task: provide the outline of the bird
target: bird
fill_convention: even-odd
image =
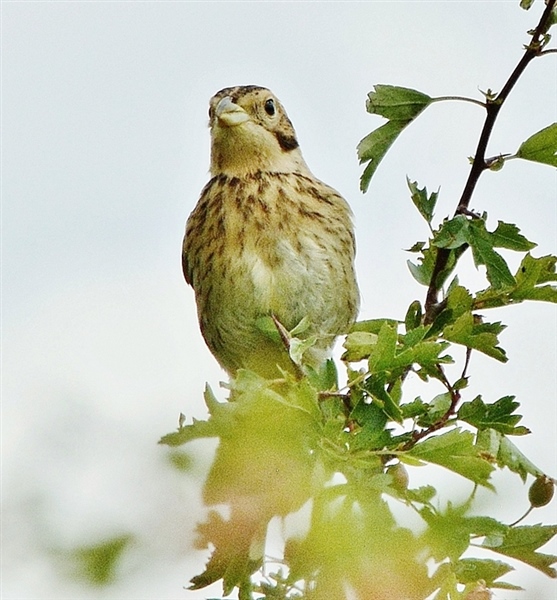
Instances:
[[[337,336],[346,332],[356,318],[359,307],[359,293],[355,272],[355,239],[352,212],[347,202],[337,191],[314,176],[303,158],[294,128],[282,104],[268,88],[254,85],[226,87],[210,98],[209,123],[211,137],[210,178],[187,221],[182,250],[182,265],[186,282],[194,288],[200,330],[208,347],[223,369],[233,378],[240,369],[247,369],[267,378],[276,378],[293,369],[286,342],[268,335],[260,325],[270,318],[283,331],[290,331],[302,322],[306,323],[304,334],[314,342],[303,356],[307,365],[316,369],[326,359]]]

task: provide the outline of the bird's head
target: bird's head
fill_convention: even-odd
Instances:
[[[269,89],[252,85],[226,88],[218,92],[210,101],[209,114],[209,125],[211,129],[211,172],[213,176],[220,174],[239,177],[260,171],[267,171],[289,173],[294,172],[310,174],[302,157],[293,126],[280,102]]]

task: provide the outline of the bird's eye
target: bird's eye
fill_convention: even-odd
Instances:
[[[264,107],[266,112],[269,116],[273,116],[275,113],[275,104],[273,99],[269,98],[265,103]]]

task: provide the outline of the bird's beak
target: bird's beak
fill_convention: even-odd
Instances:
[[[215,110],[215,114],[220,124],[227,127],[231,127],[239,125],[249,120],[249,116],[243,108],[233,102],[229,96],[226,96],[220,100]]]

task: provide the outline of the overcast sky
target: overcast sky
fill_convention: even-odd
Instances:
[[[201,569],[205,556],[190,550],[191,531],[201,512],[198,486],[166,467],[164,450],[155,445],[158,438],[176,427],[179,413],[204,418],[202,391],[207,380],[216,389],[224,376],[199,335],[192,290],[181,280],[180,255],[184,224],[209,176],[208,100],[219,88],[240,84],[267,85],[280,98],[295,126],[304,156],[314,174],[343,193],[354,210],[358,245],[357,267],[362,296],[361,318],[403,317],[408,304],[426,293],[408,274],[404,249],[427,237],[427,226],[409,202],[406,175],[433,190],[441,188],[437,217],[452,213],[462,189],[484,115],[481,108],[464,102],[433,105],[404,133],[380,167],[367,195],[360,194],[356,143],[383,121],[364,112],[366,95],[377,82],[404,85],[435,95],[481,96],[479,90],[499,89],[521,56],[527,30],[536,25],[544,3],[538,0],[528,13],[520,9],[518,0],[413,2],[2,2],[3,397],[4,535],[3,599],[200,599],[207,595],[183,591],[188,579]],[[486,402],[515,393],[533,435],[516,441],[520,448],[545,471],[555,476],[557,325],[554,306],[519,306],[489,315],[510,325],[500,339],[511,360],[506,366],[474,355],[470,394],[482,392]],[[557,252],[556,170],[518,160],[482,177],[471,207],[489,213],[491,226],[499,219],[518,224],[527,237],[539,243],[535,256]],[[503,109],[487,154],[514,152],[525,138],[557,119],[557,80],[554,54],[533,61]],[[92,590],[67,580],[51,553],[129,530],[137,535],[137,547],[125,564],[123,579],[107,591]],[[495,599],[554,600],[556,584],[528,568],[512,580],[529,588],[529,594],[497,593]],[[513,520],[524,507],[525,488],[508,473],[509,491],[496,499],[501,520]],[[201,477],[210,457],[210,445],[199,445],[195,473]],[[483,279],[468,262],[461,279],[466,285],[483,287]],[[555,506],[537,512],[528,522],[556,522]]]

